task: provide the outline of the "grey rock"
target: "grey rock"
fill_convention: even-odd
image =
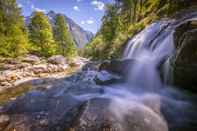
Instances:
[[[24,58],[23,59],[22,61],[25,62],[34,64],[35,63],[39,63],[40,62],[40,58],[38,56],[32,55],[28,55]]]
[[[100,131],[105,130],[124,131],[168,131],[168,127],[167,124],[163,118],[153,111],[147,107],[139,103],[134,103],[133,102],[131,107],[131,103],[126,104],[120,103],[115,103],[117,102],[106,98],[96,98],[89,101],[88,101],[87,105],[81,112],[81,114],[73,121],[79,121],[70,127],[72,130],[72,128],[76,131],[83,131],[81,130],[90,131]],[[112,109],[110,106],[112,106],[113,105]]]
[[[61,64],[62,65],[67,64],[67,61],[65,57],[61,55],[57,55],[53,56],[52,55],[49,59],[48,57],[48,62],[52,64]]]

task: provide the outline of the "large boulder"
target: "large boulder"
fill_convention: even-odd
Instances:
[[[189,90],[193,90],[197,91],[197,21],[193,21],[186,24],[181,26],[182,27],[177,28],[177,32],[175,34],[175,45],[177,49],[176,54],[173,60],[173,68],[174,66],[173,74],[174,84],[181,87],[184,87]]]
[[[167,124],[164,119],[152,110],[142,104],[136,102],[124,103],[124,101],[114,100],[106,98],[95,98],[88,101],[85,108],[82,108],[82,109],[77,117],[72,121],[76,122],[74,123],[69,128],[75,131],[168,131],[168,127]]]
[[[100,66],[100,70],[105,70],[109,72],[124,76],[125,77],[127,77],[129,75],[129,71],[132,67],[132,65],[136,63],[136,60],[128,59],[124,60],[115,60],[103,62]]]
[[[48,57],[48,62],[52,64],[58,64],[62,65],[67,64],[67,61],[65,57],[61,55],[57,55],[53,56],[49,58]]]

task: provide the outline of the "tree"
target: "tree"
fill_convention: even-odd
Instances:
[[[0,0],[0,54],[1,56],[12,57],[16,57],[23,54],[27,53],[28,44],[27,31],[25,27],[23,16],[21,15],[21,11],[17,4],[15,0]]]
[[[64,16],[60,14],[59,13],[56,17],[55,22],[54,33],[54,37],[58,45],[58,52],[63,55],[67,57],[72,57],[76,56],[77,52],[75,44],[73,39],[68,29],[67,23]]]
[[[53,37],[52,28],[48,20],[47,16],[45,16],[43,12],[34,12],[32,16],[31,21],[29,25],[29,37],[31,44],[31,52],[36,53],[43,56],[48,57],[55,54],[57,49],[57,47],[56,45]]]
[[[103,24],[101,30],[102,35],[103,33],[103,37],[106,43],[107,43],[111,42],[118,32],[119,27],[119,23],[118,10],[116,7],[116,6],[109,4],[106,7],[106,11],[104,16],[102,20]]]

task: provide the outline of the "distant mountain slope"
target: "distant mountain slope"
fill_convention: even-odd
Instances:
[[[93,37],[94,36],[92,32],[84,30],[84,29],[77,24],[70,18],[64,15],[67,22],[68,22],[68,26],[71,34],[73,37],[74,41],[75,41],[78,48],[83,48]],[[48,17],[50,21],[50,22],[52,25],[53,26],[55,22],[55,18],[57,14],[58,13],[53,12],[55,11],[51,11],[45,15],[49,16]],[[28,17],[26,17],[26,24],[28,25],[30,21],[30,16]]]

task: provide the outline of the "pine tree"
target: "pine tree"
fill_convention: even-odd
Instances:
[[[55,22],[54,35],[55,39],[58,44],[59,53],[67,57],[72,57],[76,56],[77,52],[75,44],[73,39],[68,29],[67,23],[64,16],[60,14],[59,13],[56,17]]]
[[[21,15],[21,11],[19,7],[17,5],[16,0],[0,0],[0,55],[6,57],[17,57],[17,56],[25,54],[27,51],[28,44],[27,31],[25,27],[24,20],[23,16]]]
[[[57,47],[54,40],[52,30],[52,28],[47,17],[48,16],[45,16],[43,12],[34,12],[32,16],[31,21],[29,25],[29,36],[31,44],[31,51],[38,54],[43,56],[48,57],[55,54],[56,52]]]

